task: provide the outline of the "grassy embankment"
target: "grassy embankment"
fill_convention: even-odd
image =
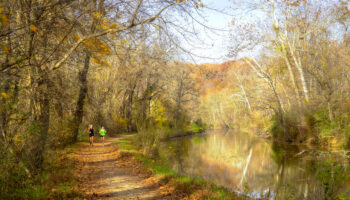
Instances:
[[[170,169],[164,165],[163,161],[151,159],[151,157],[143,154],[141,149],[137,149],[135,143],[136,135],[132,136],[127,136],[121,139],[116,140],[114,143],[118,145],[119,148],[122,153],[130,153],[138,159],[145,166],[145,170],[149,171],[159,179],[163,183],[172,187],[177,191],[184,193],[192,199],[244,199],[248,198],[245,195],[239,196],[236,194],[229,191],[223,187],[214,184],[197,177],[193,177],[183,176]]]

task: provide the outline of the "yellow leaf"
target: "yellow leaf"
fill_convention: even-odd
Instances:
[[[118,28],[118,25],[117,24],[113,24],[112,23],[111,28],[114,29]]]
[[[91,62],[98,63],[96,64],[101,64],[101,61],[95,58],[91,58]]]
[[[33,32],[37,32],[37,27],[35,25],[31,24],[30,27],[30,28]]]
[[[5,99],[9,98],[9,95],[7,93],[3,92],[2,94],[1,92],[2,97]]]
[[[80,39],[79,35],[75,35],[75,39],[76,41],[80,40]]]

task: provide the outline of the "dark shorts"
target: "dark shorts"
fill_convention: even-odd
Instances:
[[[100,135],[100,137],[105,137],[102,135]]]
[[[95,135],[90,133],[89,136],[89,137],[93,137]]]

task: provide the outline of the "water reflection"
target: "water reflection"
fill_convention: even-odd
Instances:
[[[159,156],[163,159],[169,161],[169,165],[178,172],[190,176],[198,176],[224,186],[231,190],[240,192],[247,191],[249,196],[258,198],[265,197],[275,199],[335,199],[341,196],[350,196],[349,160],[344,157],[338,157],[331,154],[326,154],[321,156],[313,152],[298,146],[291,146],[275,143],[262,139],[251,134],[241,133],[210,132],[205,136],[179,139],[163,143],[159,151]]]

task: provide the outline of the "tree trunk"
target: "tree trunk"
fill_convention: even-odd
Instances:
[[[81,124],[84,113],[84,105],[88,90],[87,80],[87,76],[90,64],[91,53],[87,50],[85,50],[85,54],[84,67],[80,72],[79,74],[80,88],[78,100],[76,106],[76,110],[74,115],[73,128],[73,138],[72,142],[76,142],[78,140],[79,130],[80,124]],[[94,34],[96,26],[96,20],[95,18],[92,22],[90,31],[92,35],[93,34]],[[98,4],[98,9],[100,13],[103,13],[102,9],[104,4],[104,0],[101,0]]]
[[[290,135],[288,130],[285,125],[285,121],[284,116],[285,111],[281,100],[276,88],[275,84],[270,74],[264,70],[260,64],[253,59],[253,60],[256,65],[256,66],[247,59],[244,60],[249,64],[249,65],[257,74],[259,76],[265,80],[270,86],[273,92],[277,102],[278,107],[277,112],[277,113],[279,117],[280,123],[283,129],[283,132],[287,134],[288,136],[288,140],[290,140]]]
[[[252,111],[251,105],[249,100],[245,89],[243,84],[243,80],[240,79],[238,75],[234,72],[233,71],[234,76],[235,76],[239,83],[239,87],[241,88],[243,95],[245,101],[249,109],[250,114]]]
[[[243,93],[245,100],[250,112],[252,112],[252,110],[251,105],[245,90],[243,84],[240,84],[240,87]]]
[[[281,41],[282,45],[281,43],[282,47],[283,57],[287,66],[290,77],[293,84],[297,99],[298,104],[299,106],[301,105],[300,96],[299,88],[296,82],[294,73],[292,69],[291,64],[289,60],[287,52],[284,44],[282,42],[284,41]]]
[[[301,81],[304,94],[306,102],[309,103],[309,93],[306,82],[304,73],[301,65],[299,64],[297,68],[299,72]]]
[[[42,98],[41,100],[40,98],[40,104],[41,110],[40,115],[38,120],[38,124],[39,124],[41,129],[40,134],[40,136],[38,142],[38,147],[37,151],[38,153],[37,162],[35,163],[35,167],[41,169],[44,160],[44,156],[45,147],[49,130],[50,120],[50,107],[47,83],[44,83],[46,87],[43,88],[47,90],[42,93],[41,92]]]
[[[50,119],[49,83],[49,78],[47,73],[42,70],[40,66],[32,66],[37,69],[33,71],[36,75],[40,75],[40,79],[33,79],[36,81],[32,84],[38,86],[33,88],[32,92],[34,97],[32,99],[34,107],[33,106],[34,111],[32,128],[31,134],[32,138],[30,152],[31,165],[34,173],[37,169],[41,170],[44,159],[44,155],[45,147],[49,131]]]
[[[9,94],[7,93],[12,93],[12,95],[11,99],[6,98],[2,98],[1,102],[2,106],[0,107],[4,106],[0,114],[0,130],[1,134],[3,137],[4,141],[9,142],[13,141],[12,140],[12,136],[8,134],[8,125],[10,122],[10,118],[9,120],[11,113],[16,108],[13,106],[7,105],[8,102],[10,102],[10,104],[17,104],[18,98],[18,80],[14,80],[13,82],[9,80],[5,80],[4,92],[7,96]],[[14,89],[10,89],[11,84],[12,85],[14,85]],[[7,74],[6,72],[5,75]]]
[[[85,56],[84,66],[82,70],[79,72],[79,76],[80,88],[78,100],[76,106],[76,110],[74,115],[73,128],[73,138],[72,142],[76,142],[78,138],[80,124],[81,124],[84,112],[84,107],[85,101],[87,94],[88,88],[87,81],[87,77],[88,71],[90,64],[90,56],[91,58],[90,52],[86,51]]]
[[[183,84],[182,77],[181,77],[178,84],[178,88],[176,89],[178,89],[176,99],[176,106],[174,118],[175,123],[175,127],[179,127],[179,126],[178,122],[179,123],[181,112],[182,106],[181,102],[182,104],[183,90]]]
[[[136,86],[137,86],[137,83],[135,82],[131,89],[129,93],[127,105],[127,110],[126,115],[127,113],[128,124],[127,126],[128,132],[132,132],[132,125],[133,121],[132,110],[133,98]]]
[[[7,112],[6,104],[7,100],[4,98],[2,98],[1,102],[2,106],[0,107],[4,106],[4,108],[2,108],[2,110],[0,114],[0,118],[1,122],[0,130],[4,140],[5,142],[7,139],[7,123],[8,119],[7,116],[8,110]],[[4,80],[6,81],[4,89],[5,94],[7,94],[9,89],[9,85],[8,80]]]
[[[306,102],[309,102],[309,93],[306,82],[304,73],[301,62],[300,58],[300,54],[297,59],[297,56],[294,51],[295,51],[295,48],[292,49],[292,46],[289,44],[290,51],[296,67],[299,73],[302,86],[304,95]]]
[[[6,104],[8,100],[4,98],[1,101],[2,106],[0,107],[4,106],[6,108],[2,108],[2,110],[0,113],[0,122],[1,120],[0,126],[0,130],[4,140],[5,142],[7,139],[7,133],[8,115],[8,109],[6,105]],[[9,92],[10,88],[10,80],[6,79],[5,81],[4,90],[5,94],[7,94]],[[6,44],[9,49],[11,49],[11,34],[9,34],[7,37],[7,42]],[[9,69],[6,73],[5,71],[4,77],[10,77],[10,71]],[[6,58],[5,63],[8,64],[9,62],[9,54],[6,54]],[[15,93],[12,98],[15,97],[16,99],[13,99],[13,101],[16,101],[17,99],[17,91]],[[10,26],[8,26],[8,31],[10,32],[11,30]],[[17,83],[16,82],[15,89],[15,90],[17,90]],[[10,18],[10,16],[6,16],[9,18]]]
[[[127,126],[128,132],[132,132],[132,110],[133,96],[133,92],[130,92],[128,99],[127,114],[128,124]]]
[[[297,101],[299,106],[302,105],[300,99],[299,89],[292,69],[291,62],[289,61],[288,54],[285,44],[285,40],[284,38],[288,36],[286,35],[283,36],[280,29],[279,21],[276,15],[275,8],[275,1],[273,0],[271,2],[273,18],[275,29],[277,36],[277,40],[281,46],[284,60],[285,60],[289,73],[290,77],[294,87],[295,92],[297,97]]]
[[[329,115],[329,119],[332,123],[334,120],[334,115],[333,111],[332,106],[329,100],[328,101],[327,103],[328,107]]]
[[[127,126],[128,132],[132,132],[132,104],[133,98],[132,100],[132,95],[130,95],[128,99],[127,115],[128,120],[128,124]]]

